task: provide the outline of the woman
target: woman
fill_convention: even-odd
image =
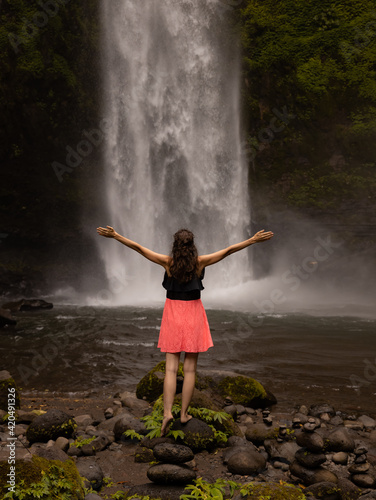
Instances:
[[[192,418],[187,412],[194,390],[198,353],[207,351],[213,344],[205,311],[200,298],[200,293],[203,288],[202,282],[205,268],[222,260],[226,257],[255,243],[262,242],[272,238],[273,233],[262,230],[258,232],[251,238],[210,254],[198,256],[193,233],[188,230],[183,229],[175,233],[171,256],[160,254],[148,249],[133,241],[118,234],[110,225],[105,228],[97,228],[98,235],[115,239],[130,248],[136,251],[149,260],[164,267],[165,271],[163,286],[167,291],[160,332],[158,346],[166,355],[166,372],[164,382],[164,416],[161,429],[161,436],[165,435],[169,424],[173,420],[172,407],[176,389],[176,377],[179,365],[180,353],[185,351],[184,364],[184,378],[182,394],[181,422],[185,423]]]

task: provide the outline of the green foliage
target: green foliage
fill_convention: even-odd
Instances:
[[[249,499],[260,500],[307,500],[301,489],[289,484],[283,482],[275,483],[257,484],[249,483],[243,484],[232,481],[227,481],[223,479],[219,479],[214,483],[209,483],[201,478],[198,478],[193,485],[186,486],[186,489],[191,490],[191,494],[184,494],[180,496],[180,500],[229,500],[233,498],[235,493],[239,492],[241,496]]]
[[[30,482],[24,477],[16,481],[16,485],[14,491],[9,491],[2,497],[4,500],[8,499],[17,500],[31,500],[35,499],[48,500],[52,498],[59,498],[59,500],[70,500],[82,498],[83,492],[83,481],[80,477],[79,484],[77,481],[78,475],[75,475],[69,470],[70,464],[65,463],[61,465],[56,461],[50,461],[48,467],[44,466],[46,461],[41,461],[39,457],[33,460],[38,464],[43,463],[43,468],[40,472],[40,481]],[[18,468],[18,473],[21,471]]]
[[[96,439],[96,436],[91,437],[86,439],[82,438],[82,436],[79,436],[74,442],[70,443],[70,447],[73,446],[80,448],[85,445],[88,444],[89,444]]]
[[[134,430],[132,429],[130,429],[126,431],[122,434],[126,437],[128,437],[132,439],[142,440],[143,438],[143,436],[139,434]]]

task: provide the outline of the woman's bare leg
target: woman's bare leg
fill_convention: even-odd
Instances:
[[[187,411],[193,395],[195,384],[196,369],[197,367],[198,353],[185,353],[183,372],[184,370],[184,377],[182,393],[181,423],[185,423],[193,417],[189,415],[188,416]]]
[[[166,353],[166,363],[164,383],[163,401],[164,405],[164,416],[161,429],[161,436],[165,435],[169,423],[173,420],[172,409],[173,403],[176,391],[176,381],[178,368],[179,366],[180,352],[178,353]]]

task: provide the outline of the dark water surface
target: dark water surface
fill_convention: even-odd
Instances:
[[[208,310],[207,313],[215,347],[199,356],[199,368],[231,370],[256,378],[273,392],[279,401],[278,408],[282,410],[291,409],[300,404],[310,404],[322,401],[329,401],[339,410],[376,415],[376,319],[287,313],[261,316],[252,316],[237,312],[221,310]],[[162,312],[161,308],[130,307],[100,308],[63,305],[47,311],[19,313],[17,327],[2,330],[0,336],[1,369],[9,370],[26,393],[48,391],[67,396],[87,391],[110,396],[117,390],[134,390],[141,377],[165,356],[156,348]]]

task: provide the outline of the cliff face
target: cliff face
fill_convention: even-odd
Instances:
[[[376,178],[375,170],[376,96],[376,8],[373,1],[356,0],[329,2],[324,5],[314,0],[244,0],[226,11],[240,37],[243,56],[242,100],[244,140],[243,152],[249,164],[249,186],[252,198],[252,220],[255,228],[283,229],[284,240],[294,239],[300,227],[304,237],[311,226],[315,235],[327,233],[345,241],[347,251],[373,262],[376,242],[375,198]],[[100,210],[101,154],[101,140],[95,131],[100,130],[100,83],[99,0],[55,2],[17,1],[3,0],[0,4],[0,160],[2,164],[2,181],[0,185],[0,293],[33,293],[39,289],[75,282],[76,276],[100,262],[94,250],[86,251],[92,240],[87,234],[95,230],[94,221],[106,216]],[[259,274],[267,272],[274,255],[260,256]],[[82,225],[82,205],[90,214],[94,226],[89,228]]]

